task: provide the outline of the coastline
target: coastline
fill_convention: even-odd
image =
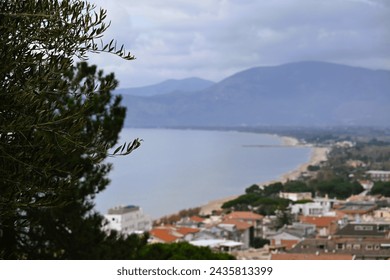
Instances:
[[[327,160],[327,156],[331,148],[325,147],[319,147],[309,144],[304,145],[311,148],[311,152],[310,157],[308,161],[300,165],[296,168],[282,175],[278,178],[274,180],[257,183],[260,186],[265,186],[274,183],[279,182],[284,183],[291,180],[295,180],[300,177],[303,173],[307,171],[308,166],[313,165],[317,165],[322,162]],[[200,212],[201,215],[210,215],[214,211],[218,211],[222,209],[221,206],[226,202],[234,199],[240,196],[238,195],[234,196],[231,196],[211,201],[204,205],[200,206],[201,209]],[[298,139],[291,137],[281,136],[283,145],[292,147],[302,145]]]
[[[303,173],[307,171],[307,168],[311,165],[317,165],[322,162],[327,160],[327,156],[331,148],[325,147],[318,147],[311,144],[306,144],[307,147],[311,147],[311,154],[308,162],[304,163],[300,165],[295,169],[279,177],[279,179],[275,181],[284,183],[290,180],[295,180],[300,177]],[[301,145],[298,139],[290,137],[281,137],[284,145],[294,146]]]

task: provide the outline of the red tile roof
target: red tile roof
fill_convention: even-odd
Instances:
[[[179,236],[173,235],[171,230],[167,228],[155,228],[150,231],[150,235],[166,243],[171,243],[179,239],[181,237]]]
[[[196,228],[182,227],[178,227],[176,230],[176,232],[181,233],[179,234],[186,235],[192,233],[196,233],[200,231],[200,229]]]
[[[190,216],[190,220],[191,220],[198,223],[202,223],[204,220],[204,219],[198,216],[192,216],[191,218]]]
[[[227,219],[220,223],[223,224],[230,224],[235,225],[238,230],[245,230],[251,227],[252,227],[252,225],[248,223],[239,220],[233,219]]]
[[[316,225],[317,228],[329,227],[332,223],[336,223],[339,219],[338,217],[330,217],[324,216],[320,217],[314,216],[302,216],[301,215],[300,220],[303,223],[307,223]]]
[[[275,239],[271,239],[271,246],[278,246],[285,247],[287,249],[291,249],[297,244],[301,241],[299,240],[292,240],[282,239],[280,240],[280,244],[276,245],[276,241]]]

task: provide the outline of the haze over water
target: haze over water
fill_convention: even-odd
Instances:
[[[227,131],[176,130],[162,129],[134,129],[126,128],[122,130],[120,143],[131,141],[136,137],[143,139],[141,147],[128,156],[109,159],[114,167],[110,174],[111,183],[106,190],[99,194],[96,199],[96,209],[104,215],[109,208],[118,205],[138,205],[148,214],[155,218],[184,209],[195,207],[205,204],[209,201],[233,195],[242,194],[247,187],[254,183],[259,183],[276,179],[309,160],[311,148],[305,147],[293,147],[289,148],[271,147],[246,147],[252,145],[279,145],[283,143],[280,137],[272,135]]]

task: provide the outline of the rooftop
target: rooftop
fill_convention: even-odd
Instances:
[[[271,260],[352,260],[354,259],[353,255],[347,254],[313,254],[307,253],[309,254],[303,253],[282,253],[278,254],[272,254],[271,256]]]
[[[390,224],[388,223],[350,223],[335,233],[335,236],[339,236],[364,237],[385,237],[389,231],[390,229]]]
[[[334,216],[301,216],[299,220],[303,223],[313,224],[317,227],[328,227],[339,220],[339,218]]]
[[[337,210],[342,212],[346,214],[364,214],[372,211],[376,209],[377,208],[377,204],[374,202],[361,201],[357,201],[355,202],[348,202],[339,207]]]
[[[190,220],[194,222],[201,223],[205,222],[204,221],[204,219],[198,216],[193,216],[189,218],[191,219]]]
[[[178,227],[177,226],[176,231],[179,233],[183,235],[191,234],[192,233],[196,233],[200,231],[200,229],[198,228],[181,227]]]
[[[179,239],[180,239],[180,236],[179,236],[172,234],[172,230],[171,230],[168,228],[155,228],[150,231],[150,235],[153,237],[158,239],[166,243],[170,243],[174,242]]]
[[[231,219],[227,219],[222,222],[219,224],[227,224],[237,226],[235,227],[239,230],[245,230],[253,226],[245,222],[239,221],[241,220]]]
[[[129,206],[118,206],[111,208],[108,210],[108,214],[122,214],[132,212],[138,211],[140,208],[140,207],[132,205],[127,205]]]

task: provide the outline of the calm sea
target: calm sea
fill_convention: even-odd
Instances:
[[[296,168],[310,159],[310,148],[304,147],[283,148],[279,147],[252,147],[256,145],[277,145],[282,143],[281,137],[272,135],[227,131],[178,130],[160,129],[136,129],[124,128],[121,133],[121,143],[138,138],[143,139],[141,147],[128,156],[112,158],[113,170],[110,174],[111,184],[101,193],[96,198],[96,209],[103,214],[111,207],[118,205],[138,205],[148,214],[155,218],[181,210],[202,205],[209,201],[233,195],[242,194],[247,187],[254,183],[259,183],[279,178],[283,174]]]

